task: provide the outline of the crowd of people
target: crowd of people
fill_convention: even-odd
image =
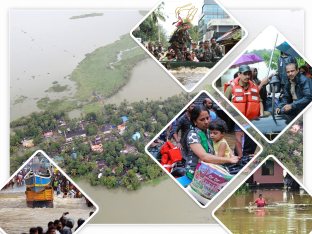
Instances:
[[[244,155],[252,156],[255,152],[257,145],[245,134],[243,130],[230,119],[223,111],[219,109],[208,96],[200,104],[195,102],[188,106],[185,112],[174,121],[167,130],[163,132],[155,142],[151,146],[151,148],[161,145],[160,155],[153,154],[157,159],[177,180],[180,184],[186,188],[191,185],[195,175],[201,164],[209,164],[218,165],[222,171],[224,170],[231,174],[227,166],[237,165]],[[172,147],[178,148],[182,157],[175,157],[172,152],[164,155],[164,144],[166,147],[169,141]],[[233,136],[233,142],[235,142],[235,146],[232,150],[225,138],[225,133],[229,131],[229,128],[236,133]],[[211,195],[203,194],[199,195],[209,199]]]
[[[285,114],[291,119],[295,118],[312,100],[312,89],[311,68],[307,63],[299,68],[296,59],[289,55],[281,52],[278,62],[278,67],[277,72],[272,74],[268,77],[263,78],[261,81],[258,77],[258,70],[248,65],[241,65],[231,81],[227,82],[224,86],[224,94],[226,98],[232,102],[237,109],[241,112],[250,120],[256,119],[263,116],[267,116],[273,113],[276,114]]]
[[[51,183],[53,187],[53,189],[57,196],[61,196],[64,198],[68,197],[71,198],[82,198],[83,196],[79,190],[79,189],[74,186],[70,181],[57,170],[56,169],[53,173]]]
[[[29,234],[71,234],[75,232],[85,221],[83,218],[78,218],[76,228],[74,228],[75,224],[75,220],[69,217],[68,216],[69,212],[64,212],[60,218],[53,221],[49,221],[46,228],[44,229],[43,227],[39,226],[35,227],[31,227],[29,230]],[[94,213],[90,211],[89,216],[90,216]],[[25,234],[27,233],[22,233]]]
[[[205,62],[213,62],[218,60],[224,56],[223,47],[218,44],[214,38],[209,41],[207,40],[203,42],[202,41],[198,42],[190,42],[188,47],[188,43],[182,43],[181,45],[176,43],[172,43],[167,49],[164,49],[161,43],[159,41],[158,43],[148,42],[146,47],[151,54],[159,61],[182,61]]]

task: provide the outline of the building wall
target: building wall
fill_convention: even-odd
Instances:
[[[253,177],[253,181],[257,183],[264,184],[278,184],[283,183],[284,178],[283,175],[283,169],[278,163],[274,162],[274,171],[273,175],[263,175],[265,168],[264,169],[265,164],[264,164],[254,173]],[[267,163],[269,160],[266,162]]]
[[[203,36],[207,31],[207,25],[211,19],[218,19],[229,18],[229,17],[223,9],[213,0],[204,0],[204,3],[202,7],[202,15],[198,23],[199,31],[202,39],[203,37]]]

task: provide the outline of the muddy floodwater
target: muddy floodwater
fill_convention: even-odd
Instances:
[[[182,68],[171,70],[170,69],[171,74],[186,88],[189,90],[193,88],[209,71],[209,69],[207,68],[202,67],[194,68],[180,67]]]
[[[284,190],[258,190],[246,194],[233,196],[222,206],[218,210],[215,214],[218,219],[233,233],[309,233],[312,229],[312,197],[302,190],[297,192],[292,192]],[[262,193],[269,205],[263,208],[258,208],[253,206],[249,206],[249,202],[255,201],[259,194]]]
[[[13,233],[19,234],[24,232],[27,233],[29,232],[29,228],[34,227],[41,226],[45,230],[49,221],[53,221],[60,218],[64,212],[70,212],[66,217],[72,218],[75,222],[74,230],[77,225],[77,220],[80,218],[87,220],[89,216],[89,212],[95,209],[87,207],[86,203],[84,198],[66,198],[54,197],[54,208],[28,208],[26,205],[25,191],[25,187],[21,187],[13,190],[5,190],[0,192],[0,226],[6,233],[15,234]]]

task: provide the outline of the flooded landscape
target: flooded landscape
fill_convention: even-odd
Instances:
[[[211,216],[211,209],[202,209],[171,179],[167,177],[157,184],[153,185],[148,184],[143,186],[138,191],[128,191],[120,189],[112,189],[110,190],[100,186],[91,186],[88,182],[82,181],[78,182],[79,186],[90,195],[90,196],[100,208],[98,214],[89,222],[93,223],[132,224],[130,223],[145,224],[199,224],[216,223]],[[170,206],[170,212],[168,212],[168,206]]]
[[[14,233],[19,234],[24,232],[27,233],[31,227],[35,227],[40,226],[45,230],[49,221],[53,221],[60,218],[64,212],[69,212],[68,217],[74,219],[75,223],[74,229],[76,228],[78,219],[82,218],[86,221],[89,217],[89,212],[95,210],[87,207],[86,203],[84,198],[79,199],[67,198],[63,198],[55,196],[54,203],[54,208],[28,208],[26,204],[25,190],[26,190],[25,186],[21,187],[16,187],[12,190],[2,190],[0,193],[0,217],[1,215],[0,223],[0,227],[7,233]]]
[[[209,68],[201,67],[195,68],[181,67],[180,69],[172,70],[170,70],[170,73],[174,76],[175,76],[178,81],[187,89],[190,90],[201,80],[206,76],[210,69]]]
[[[93,17],[70,19],[73,16],[85,14],[87,11],[81,11],[65,10],[61,11],[45,10],[15,10],[10,12],[10,85],[11,121],[39,110],[36,104],[41,98],[48,97],[51,99],[73,98],[76,90],[75,83],[67,78],[75,68],[85,57],[85,55],[92,52],[98,48],[114,42],[120,38],[120,36],[128,33],[130,28],[143,16],[137,11],[120,11],[119,15],[113,10],[104,12],[103,16],[97,17]],[[126,16],[128,20],[120,24],[108,33],[101,26],[106,25],[108,20],[119,22],[121,15]],[[68,87],[62,92],[46,92],[53,84],[56,81],[59,85]],[[38,23],[39,18],[44,23]],[[53,25],[53,27],[47,27],[47,25]]]
[[[234,195],[227,200],[215,213],[215,216],[233,233],[309,233],[312,229],[312,200],[310,195],[303,190],[297,191],[290,191],[282,189],[268,189],[264,190],[257,190],[241,195]],[[250,206],[249,203],[254,201],[261,192],[269,205],[261,207]]]

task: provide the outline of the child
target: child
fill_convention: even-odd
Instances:
[[[224,137],[224,133],[226,132],[227,128],[226,124],[223,120],[217,119],[217,120],[210,122],[209,127],[210,133],[210,137],[213,141],[214,150],[216,155],[221,157],[225,157],[230,158],[233,153],[232,152],[227,142]]]

